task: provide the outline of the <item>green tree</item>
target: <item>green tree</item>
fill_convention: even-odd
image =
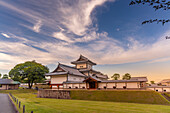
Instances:
[[[8,75],[6,74],[4,74],[2,78],[3,79],[8,79]]]
[[[2,75],[0,72],[0,79]]]
[[[123,79],[122,77],[123,80],[127,80],[131,79],[131,75],[129,73],[125,73],[127,74],[123,75]]]
[[[151,84],[155,84],[155,82],[154,81],[150,81]]]
[[[110,77],[114,80],[118,80],[120,78],[120,74],[116,73],[112,76]]]
[[[12,69],[11,70],[9,73],[9,75],[13,80],[17,81],[24,82],[28,83],[29,88],[31,89],[34,82],[35,83],[37,81],[39,81],[45,78],[44,74],[49,72],[49,71],[48,67],[45,66],[41,64],[34,61],[27,61],[27,62],[19,64],[18,64]]]

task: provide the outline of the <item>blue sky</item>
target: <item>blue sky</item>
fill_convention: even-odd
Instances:
[[[24,0],[1,0],[0,3],[0,73],[8,73],[10,69],[19,63],[27,61],[34,60],[48,66],[51,71],[57,66],[58,62],[68,64],[72,61],[76,60],[79,56],[81,54],[89,58],[98,64],[95,69],[102,71],[110,76],[115,73],[125,74],[127,72],[134,76],[148,76],[149,80],[159,81],[170,77],[170,72],[168,69],[170,62],[170,40],[166,40],[164,36],[170,36],[170,27],[169,23],[164,25],[154,23],[152,24],[141,25],[142,21],[150,19],[156,19],[169,18],[170,12],[161,10],[155,11],[153,8],[146,5],[139,5],[129,6],[130,0],[85,0],[87,1],[79,0],[37,0],[39,1],[31,0],[28,1]]]

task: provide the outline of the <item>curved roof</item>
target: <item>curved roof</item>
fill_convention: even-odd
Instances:
[[[69,74],[74,75],[86,77],[84,76],[87,76],[79,72],[80,71],[76,69],[76,68],[62,64],[59,63],[58,67],[55,69],[56,70],[50,73],[45,74],[46,76],[57,75]],[[57,71],[57,68],[60,68],[64,71]]]
[[[20,82],[16,81],[11,80],[13,79],[0,79],[0,84],[6,84],[4,85],[11,84],[20,84]]]
[[[82,55],[80,55],[79,59],[78,59],[75,61],[71,62],[72,64],[76,64],[88,62],[94,65],[95,65],[97,64],[93,62],[86,57],[85,57]]]

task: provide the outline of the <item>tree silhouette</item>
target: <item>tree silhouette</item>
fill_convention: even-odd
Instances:
[[[154,81],[150,81],[151,84],[155,84],[155,82]]]
[[[112,76],[111,77],[112,79],[117,80],[120,78],[120,74],[116,73]]]
[[[170,1],[164,0],[132,0],[129,5],[141,4],[146,5],[146,4],[154,8],[155,10],[156,11],[162,9],[165,11],[168,11],[170,8]],[[170,19],[149,19],[151,20],[146,20],[142,22],[142,25],[148,23],[158,22],[157,23],[157,24],[160,23],[162,23],[163,26],[164,24],[170,22]]]
[[[19,64],[18,64],[12,69],[11,70],[9,73],[9,75],[13,80],[18,81],[25,81],[27,82],[30,89],[32,88],[33,83],[34,83],[41,80],[45,78],[44,74],[49,72],[49,71],[48,67],[45,66],[41,64],[34,61],[27,61],[27,62]]]
[[[131,79],[131,75],[129,73],[125,73],[127,74],[123,75],[123,79],[122,77],[123,80],[127,80]]]
[[[4,74],[2,78],[3,79],[8,79],[8,75],[6,74]]]

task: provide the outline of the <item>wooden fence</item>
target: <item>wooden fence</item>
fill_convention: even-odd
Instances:
[[[24,104],[22,107],[21,102],[22,101],[20,101],[14,96],[10,93],[9,92],[10,97],[14,100],[12,101],[16,103],[16,107],[17,105],[19,109],[22,109],[22,113],[29,113],[27,112],[26,112],[26,108]],[[33,111],[30,112],[33,113]]]

